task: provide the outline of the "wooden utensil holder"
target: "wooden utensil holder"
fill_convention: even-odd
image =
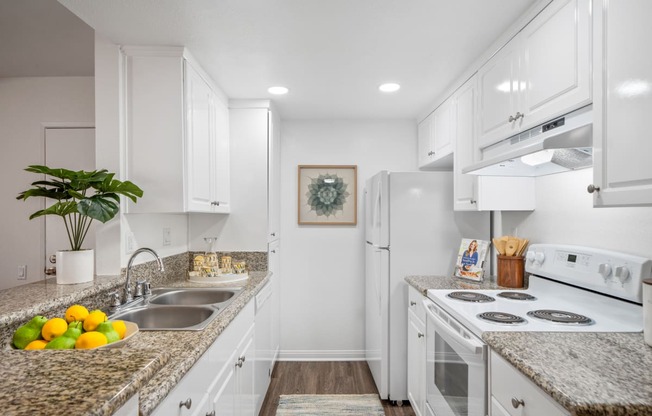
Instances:
[[[512,288],[522,288],[524,285],[524,256],[511,256],[497,255],[497,284],[500,286]]]

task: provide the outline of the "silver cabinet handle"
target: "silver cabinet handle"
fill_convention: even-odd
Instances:
[[[214,410],[210,412],[208,412],[207,411],[206,416],[215,416],[216,414],[215,410]]]
[[[413,301],[410,301],[410,306],[416,306],[417,303]]]
[[[423,338],[424,336],[424,334],[420,332],[418,334],[418,338]]]
[[[243,356],[241,357],[239,357],[237,362],[236,365],[237,367],[242,368],[243,364],[245,361],[245,357]]]
[[[276,234],[277,233],[273,232],[270,234],[272,237],[276,236]]]
[[[518,399],[513,397],[512,399],[511,397],[511,403],[513,407],[514,408],[516,409],[521,406],[525,406],[525,404],[523,400],[522,399]]]
[[[436,153],[433,151],[429,151],[428,154],[428,156],[432,156]]]
[[[213,206],[219,206],[220,204],[220,202],[218,201],[212,201],[211,204]]]
[[[56,275],[56,267],[46,267],[44,270],[45,275],[51,276]]]
[[[596,186],[592,184],[589,184],[587,188],[587,192],[591,194],[595,192],[599,192],[600,191],[600,187]]]
[[[184,407],[185,407],[188,409],[190,409],[192,405],[192,401],[191,398],[189,398],[184,401],[181,401],[179,404],[179,408]]]
[[[276,253],[276,250],[271,250],[271,253]]]
[[[470,200],[470,204],[475,204],[478,202],[475,200]]]
[[[524,117],[524,114],[519,112],[517,112],[515,116],[510,115],[508,119],[509,122],[513,122],[518,120],[519,119]]]

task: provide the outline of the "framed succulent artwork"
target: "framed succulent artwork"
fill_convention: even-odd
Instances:
[[[298,165],[298,224],[303,225],[357,225],[357,165]]]

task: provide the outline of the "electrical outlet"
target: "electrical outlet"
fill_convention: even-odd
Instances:
[[[171,228],[167,227],[164,227],[163,230],[163,246],[167,246],[171,245]]]
[[[125,247],[126,255],[135,251],[135,238],[133,232],[129,232],[126,234],[125,243]]]
[[[20,280],[26,280],[27,276],[27,272],[26,271],[27,265],[22,265],[18,267],[18,275],[17,279]]]

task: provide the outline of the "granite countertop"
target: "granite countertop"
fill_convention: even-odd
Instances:
[[[642,333],[589,333],[495,332],[483,333],[483,339],[490,347],[523,373],[573,415],[580,416],[609,416],[620,415],[637,416],[652,415],[652,347],[645,345]]]
[[[534,332],[486,332],[482,338],[490,347],[518,369],[574,416],[652,416],[652,347],[645,345],[642,333]],[[479,283],[453,277],[435,276],[409,276],[404,279],[412,286],[425,295],[429,289],[461,289],[480,290],[501,289],[492,278]]]
[[[429,289],[474,290],[486,290],[501,289],[518,290],[518,289],[502,287],[497,285],[494,277],[487,278],[481,282],[477,282],[461,278],[446,276],[407,276],[405,280],[425,296]],[[525,281],[525,288],[527,288],[527,278]]]
[[[193,283],[182,280],[162,282],[156,286],[195,287],[210,286],[239,287],[243,289],[229,305],[203,331],[141,331],[132,337],[123,348],[115,349],[106,348],[88,351],[19,351],[9,349],[9,341],[17,323],[23,323],[36,314],[60,317],[67,306],[80,302],[95,308],[100,300],[106,299],[105,293],[122,285],[125,279],[120,277],[99,278],[88,284],[64,286],[51,283],[31,284],[0,292],[0,337],[5,348],[0,349],[0,359],[3,363],[0,375],[4,380],[0,389],[0,407],[3,415],[49,415],[62,413],[80,415],[111,415],[138,392],[140,415],[149,415],[209,347],[253,296],[269,281],[268,272],[249,272],[249,279],[243,283],[205,284]],[[25,299],[30,299],[30,305],[25,305]]]

